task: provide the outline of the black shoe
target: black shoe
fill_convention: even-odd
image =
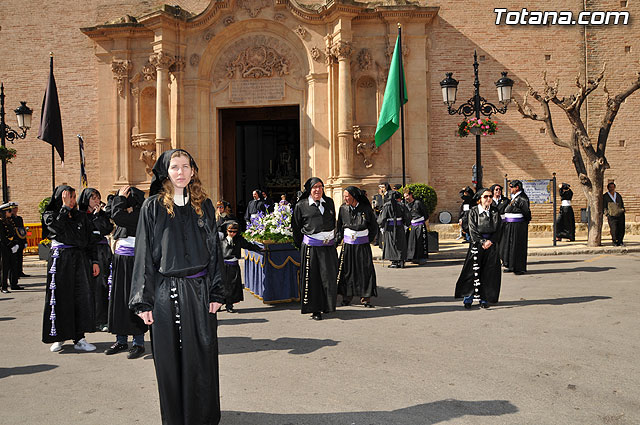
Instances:
[[[14,285],[16,286],[11,286],[11,289],[14,290],[24,290],[25,288],[19,285]]]
[[[489,309],[489,304],[486,302],[481,302],[480,304],[480,308],[485,309]]]
[[[140,357],[145,353],[145,349],[144,346],[137,345],[133,345],[131,349],[130,348],[129,353],[127,357],[129,359],[135,359]]]
[[[472,303],[464,303],[464,308],[469,310],[470,309],[472,308]]]
[[[341,303],[342,306],[349,306],[351,302],[352,301],[346,301],[343,299]]]
[[[318,320],[316,321],[322,320],[322,314],[320,313],[313,313],[311,317],[314,320]]]
[[[7,294],[11,292],[6,288],[2,288],[1,290],[0,288],[0,292]]]
[[[372,308],[374,307],[371,303],[367,302],[364,302],[362,305],[366,308]]]
[[[121,352],[126,351],[128,348],[128,344],[121,344],[117,342],[107,349],[103,352],[107,355],[112,355]]]
[[[514,274],[517,275],[523,275],[527,272],[523,271],[515,271]]]
[[[235,311],[233,307],[233,305],[226,305],[226,306],[225,310],[230,313],[234,313]]]
[[[30,275],[22,273],[19,275],[20,278],[25,277],[30,277]]]

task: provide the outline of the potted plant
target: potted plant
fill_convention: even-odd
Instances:
[[[481,135],[485,136],[490,135],[494,135],[497,130],[497,122],[489,118],[479,119],[470,117],[465,119],[460,123],[458,128],[457,133],[459,137],[465,137],[471,133],[475,135]]]

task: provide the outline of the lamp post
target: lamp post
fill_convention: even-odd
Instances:
[[[24,139],[31,125],[32,109],[27,106],[25,101],[21,101],[21,105],[14,110],[15,111],[18,123],[18,127],[23,131],[19,133],[9,127],[5,122],[5,116],[4,101],[5,97],[4,92],[4,85],[0,82],[0,143],[3,151],[6,151],[6,142],[7,140],[13,143],[16,138]],[[7,160],[2,158],[2,197],[3,203],[9,202],[6,164]]]
[[[444,102],[447,106],[450,115],[462,115],[466,118],[475,114],[475,119],[480,119],[481,114],[488,117],[495,113],[506,114],[507,106],[511,100],[511,94],[514,81],[507,77],[507,72],[502,72],[502,77],[495,83],[498,93],[498,101],[503,105],[500,109],[480,96],[479,89],[480,85],[478,77],[478,71],[477,52],[474,50],[474,73],[475,77],[474,84],[475,89],[474,96],[456,109],[451,107],[456,101],[458,81],[452,78],[453,73],[450,72],[446,73],[446,78],[440,82]],[[476,130],[476,171],[477,175],[476,184],[476,189],[481,188],[483,175],[481,161],[481,139],[480,132]]]

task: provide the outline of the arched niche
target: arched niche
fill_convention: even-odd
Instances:
[[[371,125],[375,125],[377,121],[377,85],[375,79],[369,76],[363,76],[357,80],[355,91],[355,123],[362,126]]]

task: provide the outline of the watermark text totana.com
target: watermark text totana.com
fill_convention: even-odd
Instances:
[[[525,8],[518,10],[509,10],[505,8],[493,8],[496,15],[495,25],[598,25],[627,25],[629,21],[630,15],[628,11],[583,11],[575,14],[571,11],[530,11]]]

